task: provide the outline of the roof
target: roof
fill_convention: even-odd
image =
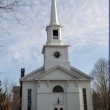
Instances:
[[[93,78],[79,70],[74,67],[71,67],[70,70],[68,70],[58,65],[52,68],[47,71],[46,72],[44,67],[45,66],[43,66],[28,74],[21,78],[20,77],[20,81],[31,81],[40,80],[44,80],[43,76],[44,78],[45,76],[50,74],[57,70],[62,71],[62,72],[67,74],[72,77],[73,77],[73,80],[92,80]],[[49,80],[53,80],[53,77],[52,79],[50,78]],[[59,77],[58,80],[60,80]],[[67,80],[69,80],[68,78]]]

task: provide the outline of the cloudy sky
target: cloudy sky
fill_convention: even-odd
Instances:
[[[19,4],[23,6],[17,6],[13,12],[8,12],[1,10],[0,11],[0,66],[0,80],[9,79],[13,80],[16,82],[18,82],[20,75],[20,71],[21,67],[26,69],[26,74],[38,68],[43,65],[43,60],[42,49],[43,45],[45,45],[47,37],[46,35],[46,31],[45,30],[50,21],[50,14],[51,0],[21,0],[23,1]],[[63,26],[63,40],[65,44],[70,45],[69,50],[69,57],[71,64],[71,65],[84,72],[88,74],[90,73],[93,67],[95,62],[100,58],[104,58],[108,59],[108,0],[56,0],[57,2],[58,16],[60,24]]]

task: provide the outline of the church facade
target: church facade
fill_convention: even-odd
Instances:
[[[92,79],[90,76],[75,68],[70,65],[70,62],[68,56],[68,49],[69,45],[64,45],[62,41],[62,27],[59,23],[57,14],[56,1],[52,0],[50,24],[46,27],[47,35],[47,40],[46,45],[44,45],[42,50],[42,54],[44,54],[44,66],[43,66],[28,74],[24,76],[23,74],[21,78],[20,77],[21,87],[22,85],[21,94],[21,110],[93,110],[92,104],[91,89],[90,83]]]

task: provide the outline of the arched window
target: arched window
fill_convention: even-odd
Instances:
[[[56,92],[64,92],[63,88],[60,86],[55,86],[53,89],[54,94]]]
[[[54,110],[58,110],[58,108],[54,108]]]
[[[60,110],[63,110],[63,108],[60,108]]]

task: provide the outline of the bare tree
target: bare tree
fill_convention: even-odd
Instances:
[[[108,74],[109,68],[108,61],[106,59],[102,58],[100,58],[95,64],[93,69],[91,73],[91,74],[94,78],[94,79],[92,87],[93,86],[92,90],[93,88],[93,102],[94,110],[99,110],[97,109],[104,110],[108,110],[109,100],[109,89],[108,84],[109,86],[109,82],[108,78],[109,80]]]
[[[0,110],[9,110],[13,108],[13,95],[12,91],[14,84],[15,86],[14,82],[9,82],[9,80],[5,80],[1,85],[0,98]]]
[[[12,10],[13,9],[16,4],[17,6],[17,3],[21,0],[0,0],[0,10]]]
[[[16,15],[15,13],[17,8],[21,6],[20,4],[22,0],[0,0],[0,29],[4,30],[5,29],[4,24],[4,22],[2,21],[6,20],[7,22],[7,19],[10,23],[10,19],[11,17],[4,16],[4,12],[6,14],[7,13],[13,17],[20,25],[21,23],[19,19]],[[0,44],[0,48],[3,48],[4,46]],[[1,38],[0,40],[1,42]],[[16,8],[16,9],[15,10],[15,8]]]
[[[20,20],[16,17],[15,12],[15,8],[17,7],[18,9],[18,6],[23,6],[21,5],[20,5],[20,1],[23,1],[21,0],[0,0],[0,18],[2,19],[9,20],[9,19],[3,16],[3,12],[8,13],[14,14],[13,15],[13,16],[18,22],[19,24],[20,22]],[[0,25],[2,25],[1,19],[0,21]]]

